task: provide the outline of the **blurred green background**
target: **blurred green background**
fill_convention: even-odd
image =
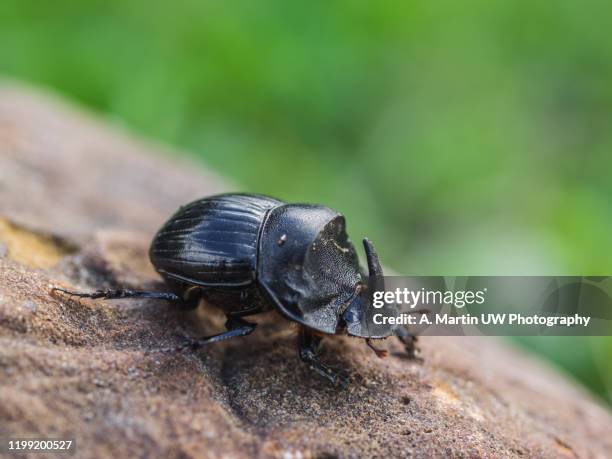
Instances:
[[[512,2],[467,1],[369,2],[202,1],[156,2],[134,0],[62,1],[3,0],[0,4],[0,74],[55,89],[146,136],[185,148],[211,167],[234,179],[243,189],[274,195],[287,200],[321,202],[344,212],[354,239],[367,235],[377,244],[385,263],[401,273],[430,275],[505,274],[612,274],[612,179],[612,41],[610,37],[611,3],[602,1]],[[612,338],[533,338],[520,340],[520,344],[551,359],[606,399],[612,400]]]

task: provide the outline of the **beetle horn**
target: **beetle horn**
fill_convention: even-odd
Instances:
[[[383,272],[382,268],[380,264],[378,255],[374,247],[370,241],[366,237],[363,242],[367,260],[369,276],[374,277],[383,277]]]

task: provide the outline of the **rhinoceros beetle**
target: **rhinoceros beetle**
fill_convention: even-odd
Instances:
[[[299,355],[311,368],[334,384],[345,385],[347,378],[318,359],[320,345],[323,335],[343,333],[364,339],[380,358],[387,352],[378,349],[369,341],[395,335],[404,343],[409,354],[414,356],[416,338],[401,327],[386,326],[371,328],[365,316],[368,305],[369,281],[375,279],[380,290],[383,274],[376,251],[367,239],[363,240],[370,276],[361,271],[356,251],[346,232],[344,216],[328,207],[306,204],[289,204],[267,196],[252,194],[222,194],[201,199],[180,208],[159,230],[152,241],[149,253],[152,264],[165,281],[170,292],[157,292],[122,290],[101,290],[91,293],[81,293],[55,289],[79,297],[111,299],[126,298],[154,298],[173,302],[183,309],[197,308],[201,298],[222,309],[227,318],[226,332],[199,338],[186,338],[183,344],[174,349],[196,349],[207,344],[252,333],[257,325],[246,321],[244,317],[275,309],[289,320],[299,324]]]

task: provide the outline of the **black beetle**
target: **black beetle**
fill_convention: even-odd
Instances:
[[[344,216],[328,207],[305,204],[289,204],[267,196],[251,194],[222,194],[198,200],[180,208],[161,228],[153,239],[149,253],[151,261],[172,292],[149,292],[126,290],[101,290],[91,293],[78,293],[55,289],[78,297],[113,299],[122,298],[154,298],[172,301],[184,309],[196,308],[202,298],[223,310],[227,317],[226,332],[196,339],[187,338],[185,343],[175,349],[191,348],[195,349],[206,344],[234,337],[247,335],[254,331],[256,324],[245,321],[244,317],[275,308],[288,319],[299,324],[299,356],[313,369],[333,383],[344,385],[347,379],[323,363],[318,358],[320,343],[324,335],[342,333],[363,338],[379,357],[386,355],[386,351],[376,349],[369,340],[395,335],[405,344],[410,355],[414,356],[414,337],[401,327],[384,326],[371,329],[364,320],[369,279],[381,282],[383,274],[375,249],[367,239],[363,240],[369,272],[369,278],[360,269],[357,253],[346,232]]]

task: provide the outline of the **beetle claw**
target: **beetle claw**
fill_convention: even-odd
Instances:
[[[418,359],[419,348],[416,345],[417,337],[412,335],[407,336],[409,337],[400,338],[400,339],[404,345],[405,351],[409,358],[414,359]]]
[[[167,346],[155,349],[147,349],[144,354],[159,353],[168,353],[183,352],[187,349],[191,348],[195,348],[196,344],[196,340],[192,338],[182,335],[175,335],[181,339],[181,343],[177,345],[171,346]]]
[[[420,361],[424,361],[419,355],[419,349],[416,345],[418,337],[407,332],[408,331],[401,327],[399,327],[395,330],[395,334],[404,346],[405,354],[405,358]]]
[[[349,376],[347,372],[335,368],[324,364],[320,362],[312,362],[309,366],[310,368],[329,381],[333,386],[338,387],[345,389],[349,386]]]
[[[388,356],[389,355],[389,351],[384,349],[380,349],[375,346],[374,345],[371,340],[372,339],[367,338],[366,340],[366,344],[375,352],[378,358],[384,358]]]
[[[402,358],[410,360],[419,362],[423,362],[424,360],[420,355],[420,348],[411,343],[405,345],[404,349],[404,353],[397,354]]]
[[[350,376],[348,372],[339,368],[331,366],[327,366],[327,371],[330,380],[334,386],[344,389],[348,387],[350,380]]]
[[[340,370],[332,370],[332,368],[327,368],[325,377],[336,387],[343,389],[345,389],[349,386],[349,382],[350,382],[348,373]]]
[[[334,385],[343,389],[344,389],[348,388],[349,384],[349,380],[347,377],[339,376],[341,375],[336,375],[334,381]]]

